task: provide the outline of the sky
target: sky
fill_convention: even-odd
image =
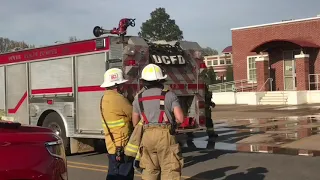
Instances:
[[[221,0],[143,0],[70,0],[0,0],[0,37],[6,37],[13,40],[24,41],[30,44],[41,45],[50,45],[57,41],[67,42],[69,36],[76,36],[80,39],[87,39],[94,38],[92,31],[93,27],[97,25],[101,26],[106,29],[110,29],[118,25],[118,21],[122,18],[136,18],[136,27],[128,29],[128,35],[136,35],[139,31],[142,23],[150,18],[150,13],[158,7],[164,7],[173,20],[174,18],[177,24],[183,32],[184,38],[186,40],[198,42],[202,47],[210,47],[221,51],[227,46],[232,45],[231,36],[231,28],[276,22],[286,19],[298,19],[312,17],[320,14],[320,0],[314,0]]]

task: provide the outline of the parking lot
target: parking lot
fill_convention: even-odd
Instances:
[[[318,179],[320,174],[318,168],[320,165],[320,157],[307,157],[301,156],[283,155],[247,153],[223,150],[213,150],[214,145],[206,142],[196,141],[193,144],[189,142],[189,147],[183,148],[183,155],[185,159],[185,164],[182,178],[190,180],[210,180],[215,179],[220,180],[224,179],[229,180],[251,180],[279,180],[288,179],[293,180],[310,179],[314,180]],[[106,154],[87,153],[68,157],[68,171],[70,180],[105,179],[108,167]],[[141,175],[137,174],[135,179],[141,179]],[[201,148],[204,144],[207,148]]]
[[[217,105],[212,114],[215,124],[215,130],[219,134],[219,138],[214,141],[208,140],[206,133],[202,132],[196,133],[193,138],[179,137],[182,147],[185,160],[182,178],[191,180],[228,179],[226,180],[251,179],[259,180],[266,179],[290,179],[294,180],[307,179],[319,179],[320,174],[318,168],[320,165],[320,144],[315,142],[319,142],[320,120],[318,105],[287,106],[271,106]],[[105,179],[108,168],[108,161],[106,153],[89,153],[73,155],[68,157],[68,172],[70,180]],[[136,174],[135,179],[141,179],[141,174]]]
[[[285,179],[295,180],[308,179],[319,179],[320,174],[318,168],[320,165],[320,157],[311,157],[319,155],[320,147],[318,143],[320,122],[318,113],[320,112],[318,105],[288,106],[229,106],[218,105],[214,110],[212,116],[216,124],[215,128],[220,137],[215,141],[209,141],[205,133],[196,133],[194,138],[188,138],[181,142],[185,164],[183,171],[183,179],[195,180],[224,179],[228,180],[249,179],[260,180],[264,179],[268,180]],[[68,157],[68,164],[69,176],[71,180],[98,179],[105,179],[108,167],[106,154],[89,153],[89,154],[76,155]],[[136,173],[136,179],[141,179],[140,175]]]

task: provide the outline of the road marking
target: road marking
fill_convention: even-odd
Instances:
[[[83,163],[70,161],[67,161],[68,165],[68,167],[72,168],[88,170],[94,171],[105,172],[107,173],[108,172],[107,169],[108,171],[108,166],[99,165]],[[209,180],[211,179],[197,178],[193,178],[195,177],[191,178],[190,176],[180,176],[184,179],[193,180]],[[91,167],[94,167],[105,168],[105,171],[104,169],[92,168]],[[141,175],[139,174],[135,174],[136,177],[141,177]],[[88,167],[78,166],[76,165],[92,166],[90,167]],[[74,164],[75,165],[70,165],[70,164]]]
[[[71,163],[69,164],[81,165],[88,166],[97,167],[104,168],[108,169],[108,166],[100,165],[90,164],[77,162],[69,161],[67,161],[67,164]]]
[[[85,167],[78,166],[68,165],[68,167],[80,169],[89,170],[96,171],[105,172],[109,172],[106,170],[93,168]]]
[[[94,168],[87,167],[77,166],[72,165],[68,165],[68,167],[79,169],[89,170],[94,171],[104,172],[106,173],[109,171],[106,170]],[[140,176],[142,175],[136,174],[133,176],[140,177],[142,177]],[[91,164],[88,164],[82,163],[80,164],[85,164],[87,166]],[[94,166],[92,163],[91,167],[93,165]],[[106,166],[105,166],[103,167],[108,167]]]

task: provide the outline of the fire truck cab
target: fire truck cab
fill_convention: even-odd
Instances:
[[[93,39],[73,42],[32,49],[25,49],[18,51],[0,54],[0,109],[4,109],[8,116],[23,124],[49,127],[62,137],[68,154],[92,151],[94,147],[93,139],[104,139],[104,134],[101,122],[99,103],[104,91],[100,86],[103,81],[103,74],[107,69],[115,67],[122,69],[129,81],[125,86],[125,96],[132,102],[135,95],[142,87],[139,78],[140,73],[144,66],[150,63],[155,63],[161,66],[168,76],[166,84],[179,98],[186,117],[185,123],[178,128],[178,132],[185,133],[205,130],[204,93],[204,84],[199,77],[200,72],[205,68],[200,52],[201,48],[198,43],[185,41],[175,42],[150,42],[138,36],[106,36]]]

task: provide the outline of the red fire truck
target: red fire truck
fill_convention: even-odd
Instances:
[[[185,113],[186,121],[177,130],[182,133],[188,133],[206,129],[205,125],[204,98],[204,85],[199,78],[199,74],[205,67],[200,52],[201,47],[195,42],[184,41],[170,42],[150,42],[138,36],[126,36],[126,30],[128,26],[134,26],[134,19],[125,18],[120,21],[119,27],[112,30],[105,30],[97,26],[94,30],[94,35],[98,38],[32,49],[28,49],[0,54],[0,109],[5,109],[8,116],[23,124],[27,124],[48,127],[55,131],[63,140],[68,154],[89,151],[93,150],[93,140],[104,138],[103,129],[101,125],[99,103],[104,90],[100,85],[103,81],[103,74],[107,69],[115,67],[120,68],[125,72],[125,77],[130,80],[126,85],[125,96],[132,102],[135,95],[142,87],[139,81],[139,73],[147,63],[155,63],[161,66],[168,75],[168,79],[166,83],[178,96]],[[107,33],[117,35],[100,36]]]

